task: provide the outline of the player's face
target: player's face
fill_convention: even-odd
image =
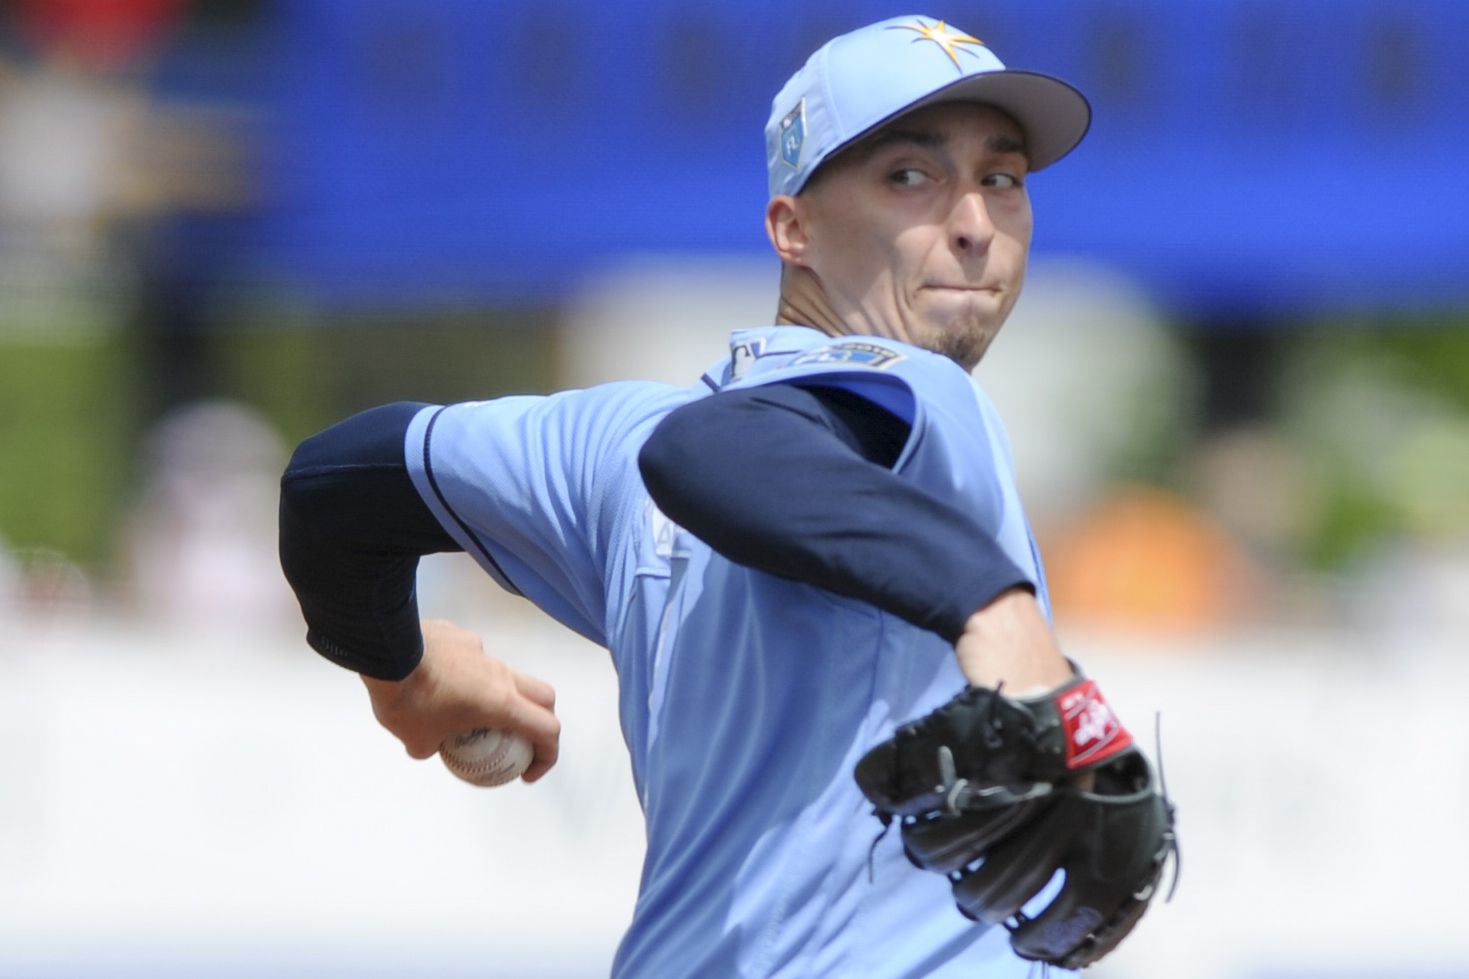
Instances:
[[[1032,234],[1032,214],[1026,183],[1028,167],[1021,128],[1003,112],[971,103],[950,103],[927,107],[894,121],[833,159],[801,197],[807,240],[801,263],[815,276],[821,296],[844,332],[887,336],[944,354],[968,369],[976,365],[1012,309],[1021,291]]]

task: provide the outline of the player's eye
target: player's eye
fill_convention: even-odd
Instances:
[[[1023,186],[1020,176],[1010,173],[1000,172],[987,175],[983,181],[984,186],[1002,189],[1014,189]]]
[[[916,187],[926,180],[927,176],[923,171],[916,168],[908,167],[895,170],[889,176],[889,181],[896,186],[905,187]]]

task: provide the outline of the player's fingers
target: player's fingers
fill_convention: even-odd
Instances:
[[[524,699],[524,706],[518,721],[534,725],[529,729],[521,728],[535,749],[532,763],[521,776],[528,783],[538,780],[554,766],[559,757],[560,721],[554,716],[555,692],[551,685],[535,677],[516,672],[514,677],[517,690]]]
[[[539,781],[543,775],[554,767],[560,752],[554,744],[548,752],[542,750],[541,745],[535,745],[536,751],[535,755],[520,778],[527,782]]]
[[[521,695],[547,710],[554,710],[555,704],[555,690],[550,684],[535,677],[517,672],[515,676],[516,687]]]
[[[527,699],[520,701],[512,719],[516,731],[529,740],[534,750],[533,761],[521,777],[527,782],[534,782],[554,766],[559,756],[560,721],[550,710]]]
[[[408,755],[415,760],[423,760],[431,757],[438,752],[441,742],[426,740],[420,738],[411,742],[405,741],[404,746]]]
[[[532,739],[532,744],[535,750],[533,759],[523,776],[525,782],[534,782],[543,776],[555,765],[559,758],[559,729],[555,736],[545,739]]]
[[[555,759],[544,761],[538,752],[536,757],[521,777],[527,783],[534,783],[546,774],[555,763]]]

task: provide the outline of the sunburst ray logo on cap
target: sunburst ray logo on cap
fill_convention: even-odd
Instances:
[[[965,33],[949,29],[942,20],[935,25],[926,24],[921,20],[911,24],[895,25],[887,29],[894,30],[910,30],[920,35],[913,39],[914,43],[921,41],[932,41],[947,55],[957,68],[961,68],[957,55],[959,51],[968,50],[959,45],[974,45],[983,46],[983,41]]]

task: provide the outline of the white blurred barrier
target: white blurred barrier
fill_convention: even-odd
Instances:
[[[498,629],[490,644],[554,682],[564,722],[563,763],[540,784],[476,790],[452,777],[436,760],[415,764],[372,718],[365,693],[352,675],[317,659],[296,636],[249,640],[151,635],[119,627],[14,629],[0,630],[0,970],[0,976],[220,975],[313,975],[572,977],[603,975],[633,905],[643,834],[615,716],[614,676],[604,653],[562,631]]]
[[[1462,704],[1469,693],[1469,642],[1454,634],[1404,636],[1285,631],[1179,644],[1072,639],[1067,645],[1085,659],[1151,756],[1153,711],[1162,710],[1163,759],[1169,788],[1179,806],[1184,871],[1174,902],[1153,907],[1129,942],[1092,975],[1112,979],[1390,979],[1469,977],[1469,931],[1460,893],[1469,869],[1463,826],[1469,807],[1469,760],[1459,739],[1469,717]]]
[[[480,791],[457,782],[435,761],[414,764],[371,719],[364,693],[351,676],[313,657],[295,637],[192,640],[114,625],[0,625],[0,977],[189,975],[579,977],[603,975],[634,901],[642,832],[615,718],[615,682],[604,653],[552,627],[518,617],[489,633],[488,646],[554,682],[565,727],[562,765],[541,784]],[[1469,761],[1459,743],[1469,672],[1456,637],[1417,638],[1409,648],[1377,648],[1371,637],[1290,633],[1177,644],[1067,637],[1151,755],[1153,712],[1162,710],[1166,777],[1180,808],[1184,874],[1174,903],[1155,907],[1126,946],[1090,975],[1111,979],[1469,976],[1469,936],[1458,896],[1469,865],[1462,825],[1469,806]]]

